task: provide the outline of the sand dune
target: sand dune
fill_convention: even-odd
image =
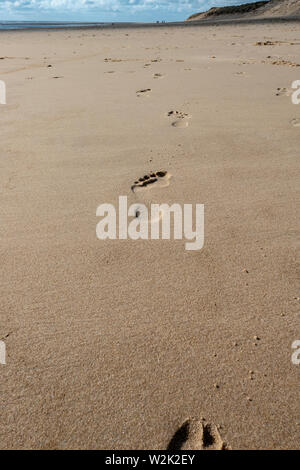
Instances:
[[[276,17],[278,16],[283,17],[296,16],[300,16],[300,0],[271,0],[269,3],[259,9],[256,13],[259,15],[269,17]]]
[[[243,18],[253,18],[266,17],[270,18],[275,17],[289,17],[300,16],[300,0],[271,0],[269,1],[259,1],[235,6],[219,7],[214,7],[207,11],[200,13],[196,13],[190,16],[187,21],[203,20],[206,19],[213,20],[211,19],[220,20],[230,18],[234,19]]]

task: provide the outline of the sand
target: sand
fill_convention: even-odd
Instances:
[[[6,344],[6,365],[1,365],[1,449],[143,449],[206,448],[204,434],[211,433],[210,443],[214,448],[251,449],[290,449],[299,447],[299,365],[292,364],[292,343],[299,338],[299,173],[300,105],[291,104],[291,83],[300,79],[300,23],[52,31],[1,32],[0,79],[7,83],[7,104],[0,106],[1,131],[0,174],[1,299],[0,338]],[[183,240],[99,240],[96,236],[96,208],[103,203],[117,204],[120,195],[128,196],[129,202],[192,203],[205,205],[205,244],[200,251],[186,251]],[[141,192],[132,192],[132,185],[142,176],[165,169],[171,177],[166,185],[151,185]],[[187,436],[182,444],[182,428]]]
[[[271,1],[255,2],[246,3],[241,5],[236,5],[221,7],[214,7],[202,13],[196,13],[190,16],[186,21],[197,21],[207,19],[211,19],[223,21],[229,18],[236,19],[245,19],[266,18],[270,19],[283,18],[287,19],[295,17],[300,21],[300,0],[269,0]]]

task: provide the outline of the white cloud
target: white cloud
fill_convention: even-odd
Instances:
[[[117,7],[121,9],[130,9],[135,7],[146,8],[156,6],[162,9],[167,9],[190,8],[196,11],[200,8],[204,6],[208,7],[213,4],[224,5],[229,5],[237,3],[243,3],[243,0],[240,2],[237,0],[214,0],[216,1],[210,0],[5,0],[1,2],[0,0],[0,5],[2,9],[7,8],[14,9],[24,9],[31,8],[43,10],[84,10],[97,8],[109,10]]]
[[[0,11],[2,19],[43,19],[45,20],[54,18],[59,19],[98,20],[102,18],[109,21],[110,17],[114,21],[139,20],[143,19],[143,13],[146,20],[154,20],[155,12],[163,14],[166,20],[171,19],[185,19],[189,14],[207,10],[212,6],[217,6],[230,5],[244,3],[252,0],[142,0],[0,0]]]

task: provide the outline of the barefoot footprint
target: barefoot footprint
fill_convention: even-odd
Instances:
[[[160,73],[154,73],[153,76],[154,79],[160,79],[164,77],[164,75]]]
[[[192,418],[185,421],[179,429],[175,433],[168,445],[167,450],[171,451],[182,450],[222,450],[226,449],[226,445],[222,439],[217,428],[214,424],[210,424],[194,418]]]
[[[150,89],[152,88],[147,88],[145,89],[138,90],[137,93],[136,91],[137,97],[143,96],[147,96],[148,97],[152,90]]]
[[[168,186],[171,176],[168,172],[164,170],[159,170],[161,171],[151,172],[141,177],[137,180],[134,183],[131,187],[132,192],[137,192],[153,186],[164,187]]]
[[[295,127],[300,127],[300,118],[295,118],[291,120],[291,124]]]
[[[163,188],[169,186],[169,181],[171,177],[171,174],[164,170],[160,170],[155,172],[151,172],[147,174],[135,181],[131,187],[132,193],[138,193],[136,202],[135,213],[136,218],[141,219],[147,219],[151,223],[157,222],[159,220],[163,217],[163,211],[161,207],[160,212],[156,214],[152,214],[151,207],[151,197],[147,191],[147,189],[155,187]]]
[[[276,92],[276,96],[282,96],[282,95],[286,96],[290,96],[292,94],[292,90],[285,88],[277,88]]]
[[[177,127],[182,128],[188,127],[189,122],[188,121],[191,117],[189,114],[181,112],[176,110],[177,111],[175,111],[172,110],[167,113],[167,116],[172,118],[173,119],[174,119],[171,124],[173,127]]]

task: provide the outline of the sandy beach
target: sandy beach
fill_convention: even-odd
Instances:
[[[6,344],[6,365],[0,365],[1,449],[153,449],[180,448],[175,436],[184,424],[193,430],[190,448],[206,448],[197,430],[200,422],[213,433],[212,447],[239,449],[296,449],[300,443],[299,366],[292,363],[292,343],[299,338],[299,171],[300,105],[292,104],[292,83],[300,78],[300,22],[233,24],[83,30],[0,32],[0,79],[6,83],[6,105],[0,105],[1,142],[0,159],[0,339]],[[205,204],[205,241],[201,251],[185,251],[184,240],[98,240],[96,208],[103,203],[117,204],[120,195],[127,196],[130,203]],[[171,177],[166,185],[153,184],[136,193],[131,187],[144,175],[166,170]]]

